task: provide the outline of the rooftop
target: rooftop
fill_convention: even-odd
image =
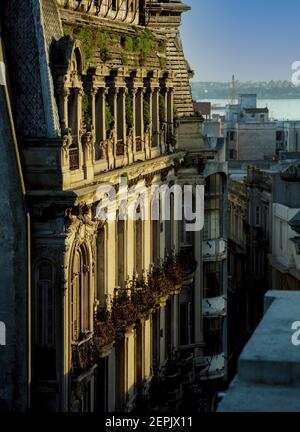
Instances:
[[[238,374],[231,385],[220,407],[218,412],[300,412],[300,347],[293,346],[292,339],[293,334],[292,327],[293,323],[300,320],[300,292],[270,291],[265,298],[265,315],[253,336],[241,354],[238,365]]]

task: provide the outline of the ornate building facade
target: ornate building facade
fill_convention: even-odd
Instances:
[[[18,273],[19,281],[6,279],[10,294],[1,291],[4,308],[10,304],[10,313],[4,315],[8,329],[8,344],[0,361],[1,367],[9,364],[7,378],[0,376],[0,405],[6,410],[80,411],[130,411],[147,407],[176,410],[198,397],[201,387],[198,382],[226,376],[223,320],[226,313],[226,273],[223,268],[226,261],[225,216],[226,165],[220,149],[208,147],[201,136],[202,119],[193,114],[189,79],[191,72],[184,58],[179,33],[181,13],[189,9],[179,1],[29,0],[3,2],[1,37],[4,42],[9,91],[5,93],[6,114],[9,119],[10,138],[6,136],[1,141],[14,162],[16,205],[20,233],[11,233],[12,247],[19,239],[22,250],[14,251],[21,265],[16,268],[13,261],[3,265],[12,274]],[[206,232],[189,233],[185,228],[186,221],[166,220],[149,218],[155,204],[149,191],[164,186],[175,187],[184,185],[206,185]],[[146,200],[131,203],[138,218],[121,218],[121,209],[114,209],[116,217],[101,220],[97,217],[99,206],[108,199],[106,185],[113,187],[118,198],[122,193],[122,178],[130,187],[149,192]],[[174,213],[174,197],[171,193],[171,214]],[[20,345],[14,342],[22,335]],[[15,143],[14,153],[10,141]]]

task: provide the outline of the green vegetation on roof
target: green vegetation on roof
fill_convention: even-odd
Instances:
[[[148,55],[166,51],[165,50],[165,42],[157,39],[151,30],[146,28],[144,29],[133,27],[134,33],[127,34],[122,36],[115,32],[109,32],[90,25],[77,25],[73,26],[69,24],[64,24],[64,34],[69,35],[75,39],[79,40],[82,44],[87,64],[91,61],[98,51],[101,59],[104,63],[109,61],[112,59],[111,48],[119,48],[121,51],[121,63],[125,65],[128,63],[128,53],[137,53],[139,56],[139,63],[143,63]]]

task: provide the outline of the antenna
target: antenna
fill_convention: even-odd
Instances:
[[[235,79],[235,75],[232,75],[231,87],[230,98],[230,104],[233,105],[235,104],[237,95],[237,85],[238,81],[236,80]]]

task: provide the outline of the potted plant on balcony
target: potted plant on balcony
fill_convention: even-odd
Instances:
[[[94,343],[95,353],[101,357],[106,353],[110,351],[114,343],[116,335],[116,330],[112,320],[111,312],[106,308],[99,308],[95,314],[94,325]]]
[[[166,302],[172,290],[172,285],[166,276],[163,267],[159,267],[157,266],[153,268],[153,269],[150,273],[148,278],[149,282],[149,286],[151,290],[154,294],[156,301],[156,305]]]
[[[172,252],[166,259],[164,263],[164,271],[166,276],[170,282],[172,286],[172,292],[175,294],[179,292],[180,292],[182,286],[183,278],[183,271],[176,258]]]
[[[135,279],[132,283],[132,295],[131,299],[136,308],[137,316],[139,319],[150,316],[154,309],[155,305],[155,297],[154,293],[149,286],[144,277],[139,280]]]
[[[115,290],[115,295],[113,300],[112,311],[112,317],[114,325],[117,331],[123,331],[127,329],[125,328],[130,328],[136,322],[137,318],[137,312],[135,307],[130,298],[128,289],[119,289],[121,288]]]
[[[81,337],[78,342],[72,346],[72,374],[79,375],[85,371],[91,368],[95,363],[94,348],[93,339],[84,340],[80,342]]]

